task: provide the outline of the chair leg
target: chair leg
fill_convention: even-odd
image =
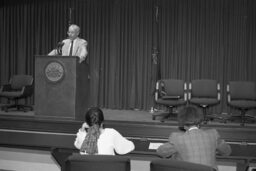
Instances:
[[[246,112],[249,110],[243,109],[241,111],[241,126],[242,126],[246,125],[244,124],[248,122],[245,121],[249,121],[254,122],[256,121],[256,117],[248,115],[246,115]]]
[[[207,117],[207,107],[203,106],[201,106],[203,110],[203,124],[207,124],[208,120],[209,121]]]
[[[20,110],[24,111],[22,112],[27,112],[28,110],[32,111],[33,109],[33,107],[28,105],[17,105],[17,109]]]
[[[161,117],[161,121],[164,122],[162,121],[170,116],[170,115],[169,111],[168,113],[163,113],[153,114],[152,119],[155,120],[157,116],[158,117]]]
[[[173,112],[173,107],[168,107],[168,112],[166,113],[156,113],[152,115],[152,119],[155,120],[156,118],[157,117],[161,117],[160,121],[163,122],[165,121],[165,119],[169,118]]]
[[[18,99],[17,101],[16,99],[14,104],[6,105],[1,107],[1,110],[7,112],[10,110],[8,109],[15,108],[19,111],[22,110],[23,112],[27,112],[28,110],[32,111],[33,109],[33,107],[29,105],[26,105],[18,104]]]
[[[11,104],[13,105],[6,105],[2,107],[2,110],[6,112],[8,112],[10,108],[16,108],[18,106],[15,104]]]
[[[240,112],[240,114],[238,115],[232,115],[228,118],[225,120],[229,120],[232,121],[236,119],[239,119],[240,120],[240,124],[241,126],[245,126],[245,122],[246,124],[248,120],[249,121],[255,122],[256,121],[256,117],[251,116],[247,115],[246,116],[246,111],[247,113],[248,109],[239,108]]]
[[[244,126],[245,124],[245,116],[246,110],[242,109],[241,112],[241,126]]]
[[[209,122],[207,121],[214,121],[212,120],[216,119],[220,120],[225,123],[224,119],[222,119],[224,118],[216,115],[211,114],[207,114],[207,109],[208,111],[209,106],[201,106],[201,107],[203,110],[203,115],[204,119],[203,117],[203,123],[206,124]]]
[[[7,112],[6,109],[7,111],[7,106],[5,106],[7,105],[3,106],[2,105],[1,110]]]

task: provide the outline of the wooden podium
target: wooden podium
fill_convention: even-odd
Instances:
[[[63,118],[78,120],[84,120],[84,115],[89,106],[88,104],[89,100],[89,94],[90,90],[89,81],[89,70],[88,65],[84,60],[82,63],[78,63],[78,57],[74,56],[35,56],[35,115],[41,117],[60,118],[65,119]]]

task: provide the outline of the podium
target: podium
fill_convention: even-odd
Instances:
[[[35,56],[35,115],[41,117],[57,118],[63,119],[84,120],[84,115],[88,108],[90,87],[89,84],[89,69],[88,64],[84,61],[81,63],[78,62],[78,57],[74,56]]]

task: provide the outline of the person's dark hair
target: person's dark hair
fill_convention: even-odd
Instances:
[[[85,116],[85,120],[89,127],[85,138],[82,144],[80,151],[84,152],[85,150],[87,154],[97,154],[98,152],[97,142],[100,135],[100,127],[101,127],[104,120],[104,116],[102,111],[100,108],[96,107],[92,107],[86,112]]]
[[[200,125],[200,124],[203,120],[203,114],[201,110],[199,110],[196,106],[188,105],[190,106],[186,106],[179,111],[178,116],[179,127],[184,128],[182,127],[187,126]]]
[[[90,108],[86,113],[85,116],[85,120],[87,124],[91,127],[91,126],[95,125],[95,124],[100,126],[104,120],[104,116],[102,110],[100,108],[96,107],[94,107]]]

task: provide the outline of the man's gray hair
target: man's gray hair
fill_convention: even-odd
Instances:
[[[72,24],[68,27],[71,28],[73,28],[75,30],[79,33],[80,33],[80,27],[78,25]]]

